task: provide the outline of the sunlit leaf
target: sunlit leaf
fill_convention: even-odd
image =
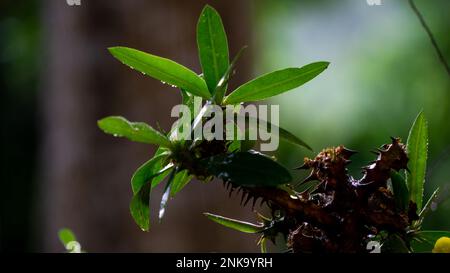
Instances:
[[[428,131],[427,122],[422,111],[417,117],[410,130],[407,142],[407,152],[409,160],[408,166],[410,173],[406,172],[406,179],[411,200],[416,203],[419,210],[422,208],[423,191],[425,179],[428,144]]]
[[[242,85],[225,98],[224,103],[229,104],[237,104],[243,102],[262,100],[285,92],[300,86],[314,78],[326,69],[330,63],[327,62],[315,62],[317,63],[312,63],[300,68],[289,68],[266,74]]]
[[[258,233],[263,231],[264,227],[261,225],[257,225],[250,223],[233,219],[227,218],[222,216],[216,215],[209,213],[204,213],[205,216],[211,220],[226,227],[242,232],[247,233]]]
[[[229,59],[228,44],[226,34],[220,16],[215,9],[208,5],[206,5],[201,14],[197,26],[197,42],[200,60],[204,77],[210,92],[213,96],[217,85],[229,66]]]
[[[111,134],[117,137],[124,137],[132,141],[160,145],[166,147],[170,147],[171,144],[168,138],[147,124],[142,122],[131,122],[124,118],[119,116],[111,116],[102,119],[98,121],[98,126],[106,133]]]
[[[211,95],[204,80],[194,72],[187,68],[171,60],[143,52],[135,49],[124,47],[112,47],[108,49],[112,55],[126,65],[156,79],[168,84],[185,90],[193,94],[207,99],[211,97]]]

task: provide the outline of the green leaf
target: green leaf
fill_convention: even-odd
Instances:
[[[178,171],[178,168],[175,168],[170,174],[169,178],[164,189],[162,198],[161,200],[159,213],[158,216],[160,222],[164,216],[165,212],[165,209],[167,205],[167,203],[170,197],[171,187],[175,177]]]
[[[246,116],[246,124],[250,124],[249,125],[253,124],[253,123],[249,121],[256,121],[258,128],[263,124],[268,127],[273,129],[271,130],[277,129],[279,134],[278,136],[274,135],[274,137],[278,137],[292,144],[307,148],[308,150],[312,151],[312,149],[309,145],[299,138],[288,131],[269,122],[259,118],[257,118]],[[252,129],[257,129],[255,128],[249,128]]]
[[[130,205],[130,212],[137,225],[144,231],[148,231],[150,227],[150,203],[151,183],[147,183],[142,186],[139,190],[132,198]]]
[[[171,60],[146,53],[135,49],[124,47],[112,47],[108,49],[112,55],[126,65],[156,79],[168,84],[181,88],[195,95],[208,99],[211,97],[206,84],[205,81],[194,72],[187,68]]]
[[[204,165],[208,173],[226,181],[232,182],[237,185],[254,186],[275,186],[285,184],[290,182],[292,178],[288,170],[283,166],[264,155],[253,151],[246,152],[239,152],[230,154],[213,156],[205,159],[199,163]]]
[[[197,26],[197,42],[200,60],[204,77],[210,92],[213,96],[217,85],[229,66],[229,57],[227,37],[220,16],[216,10],[207,4],[201,14]]]
[[[302,140],[288,131],[280,127],[279,128],[279,134],[280,138],[285,140],[286,141],[296,145],[304,147],[311,151],[313,151],[311,147],[306,143]]]
[[[102,119],[98,121],[98,126],[106,133],[111,134],[117,137],[124,137],[132,141],[160,145],[164,147],[170,147],[171,143],[168,138],[147,124],[142,122],[131,122],[124,118],[119,116],[110,116]]]
[[[67,228],[64,228],[59,230],[58,235],[60,241],[66,248],[67,244],[73,241],[77,241],[76,237],[72,231],[73,230],[71,230]]]
[[[442,237],[450,237],[450,231],[420,231],[415,233],[410,241],[411,248],[412,248],[414,252],[430,252],[432,251],[437,240]]]
[[[395,200],[396,206],[401,211],[403,211],[407,209],[409,204],[409,194],[406,182],[402,176],[398,173],[394,171],[391,171],[391,180],[393,188],[393,192]]]
[[[194,115],[195,117],[194,100],[196,96],[192,95],[189,93],[181,89],[182,101],[183,104],[187,106],[190,110],[192,115]]]
[[[209,219],[219,224],[224,226],[241,232],[248,233],[252,233],[252,234],[261,232],[264,230],[264,226],[260,225],[256,225],[251,223],[246,222],[228,218],[222,216],[216,215],[209,213],[204,213],[205,216]]]
[[[329,64],[328,62],[315,62],[317,63],[312,63],[300,68],[289,68],[266,74],[242,85],[225,98],[224,103],[229,104],[237,104],[241,102],[256,101],[265,99],[282,93],[300,86],[317,76],[327,68]]]
[[[264,234],[260,239],[259,241],[260,249],[261,253],[267,253],[267,243],[266,243],[267,241],[265,237],[264,238]]]
[[[428,131],[427,122],[422,112],[420,112],[415,121],[409,133],[407,144],[407,152],[409,159],[408,167],[411,173],[406,173],[406,179],[409,190],[410,200],[416,203],[419,211],[421,210],[422,206],[423,192],[425,177],[427,159],[428,139]]]
[[[187,170],[183,170],[183,171],[178,172],[175,176],[172,183],[170,191],[170,196],[173,197],[179,192],[191,181],[192,177],[193,176],[189,175]]]
[[[234,152],[240,151],[241,149],[241,142],[243,142],[239,140],[235,140],[233,141],[228,144],[227,151],[231,153]]]
[[[163,166],[164,160],[162,160],[155,164],[155,170],[158,170],[158,174],[154,177],[153,177],[151,182],[152,184],[152,189],[158,185],[169,173],[170,169],[172,169],[173,165],[173,163],[169,163],[165,166]],[[154,157],[163,154],[167,155],[171,152],[169,150],[165,148],[160,146],[156,152],[154,156]]]
[[[408,253],[410,252],[406,244],[406,243],[399,235],[395,234],[391,234],[383,243],[381,250],[382,253]]]
[[[222,104],[223,98],[226,92],[228,83],[234,71],[235,66],[236,64],[243,52],[247,47],[248,46],[243,46],[239,51],[229,66],[225,73],[219,81],[215,89],[214,94],[214,100],[218,105]]]
[[[132,190],[135,195],[143,185],[149,182],[154,178],[168,172],[173,166],[173,164],[169,164],[161,170],[161,162],[168,156],[164,154],[160,154],[162,155],[157,155],[149,160],[139,167],[133,175],[131,180]],[[152,188],[156,186],[152,181]]]

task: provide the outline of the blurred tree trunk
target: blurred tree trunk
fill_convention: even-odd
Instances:
[[[111,57],[105,48],[116,45],[129,46],[170,58],[200,73],[196,49],[195,30],[197,18],[205,1],[147,1],[143,0],[91,1],[81,0],[81,6],[70,7],[63,1],[45,1],[43,15],[46,32],[44,37],[43,84],[40,100],[42,113],[43,147],[41,154],[42,173],[38,220],[42,228],[38,232],[43,251],[63,251],[57,237],[58,228],[68,227],[74,230],[86,251],[152,251],[257,251],[253,238],[229,231],[204,219],[200,212],[209,211],[249,219],[252,211],[238,207],[236,199],[229,200],[220,182],[204,185],[195,181],[171,201],[162,225],[155,222],[156,208],[161,196],[161,188],[152,193],[152,227],[150,233],[144,233],[135,225],[129,213],[128,207],[131,196],[130,177],[136,168],[153,155],[154,147],[134,143],[104,135],[95,124],[99,118],[109,115],[123,115],[131,120],[144,121],[167,130],[173,121],[170,117],[170,108],[180,101],[178,91],[129,69]],[[210,3],[222,14],[229,37],[231,54],[235,54],[242,45],[250,43],[250,1],[229,0]],[[250,59],[248,52],[241,61],[235,82],[241,83],[249,77]]]

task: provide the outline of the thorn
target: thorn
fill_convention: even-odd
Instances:
[[[399,139],[391,136],[390,138],[391,138],[393,144],[397,144],[399,141]]]
[[[245,207],[248,203],[249,201],[252,197],[252,195],[248,194],[243,206]]]
[[[230,199],[234,190],[233,186],[229,192],[229,197]]]
[[[245,192],[243,192],[241,197],[240,204],[242,206],[244,199],[247,194],[248,197],[249,194]]]
[[[252,210],[254,210],[255,205],[258,199],[256,196],[254,199],[253,197],[252,204]]]
[[[353,155],[359,152],[357,152],[357,151],[349,149],[345,147],[343,147],[341,152],[343,156],[347,159],[351,157]]]
[[[261,199],[259,206],[262,207],[264,202],[266,201],[264,200],[266,199],[262,198]]]
[[[242,191],[242,194],[245,194],[243,188],[242,187],[238,187],[237,190],[237,195],[239,195]]]

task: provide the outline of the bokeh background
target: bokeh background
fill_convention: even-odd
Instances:
[[[23,1],[1,0],[0,5],[0,93],[1,128],[0,251],[63,252],[63,248],[57,238],[57,230],[67,226],[75,232],[84,249],[93,252],[256,252],[255,237],[228,230],[208,221],[201,213],[207,211],[241,219],[255,220],[251,207],[240,208],[238,196],[229,199],[221,183],[192,183],[170,202],[165,219],[158,225],[153,212],[153,225],[149,233],[140,232],[127,210],[131,194],[129,181],[134,170],[153,154],[155,148],[106,136],[96,126],[96,120],[107,115],[118,114],[167,129],[171,127],[170,108],[181,100],[176,90],[128,69],[112,58],[105,49],[110,46],[125,45],[173,59],[200,72],[196,50],[195,28],[198,15],[206,2],[212,5],[222,14],[233,56],[242,45],[250,45],[241,61],[232,85],[236,86],[256,75],[289,66],[300,66],[313,61],[325,60],[331,62],[330,67],[314,80],[298,89],[276,97],[269,102],[280,105],[282,126],[300,136],[317,151],[324,147],[342,144],[359,151],[350,170],[353,175],[360,177],[360,167],[374,157],[368,151],[389,141],[389,136],[407,137],[409,127],[419,111],[423,110],[429,122],[430,139],[426,197],[438,186],[444,187],[450,183],[450,81],[418,20],[405,0],[382,0],[382,6],[369,6],[365,0],[247,0],[197,1],[153,0],[81,0],[81,6],[70,7],[65,1]],[[450,0],[416,0],[446,57],[450,59]],[[450,201],[441,203],[425,222],[425,228],[450,230]],[[296,167],[305,157],[314,154],[282,142],[276,157],[288,167]],[[153,193],[152,205],[155,209],[162,193],[160,188]],[[299,172],[294,174],[299,180],[306,174]]]

